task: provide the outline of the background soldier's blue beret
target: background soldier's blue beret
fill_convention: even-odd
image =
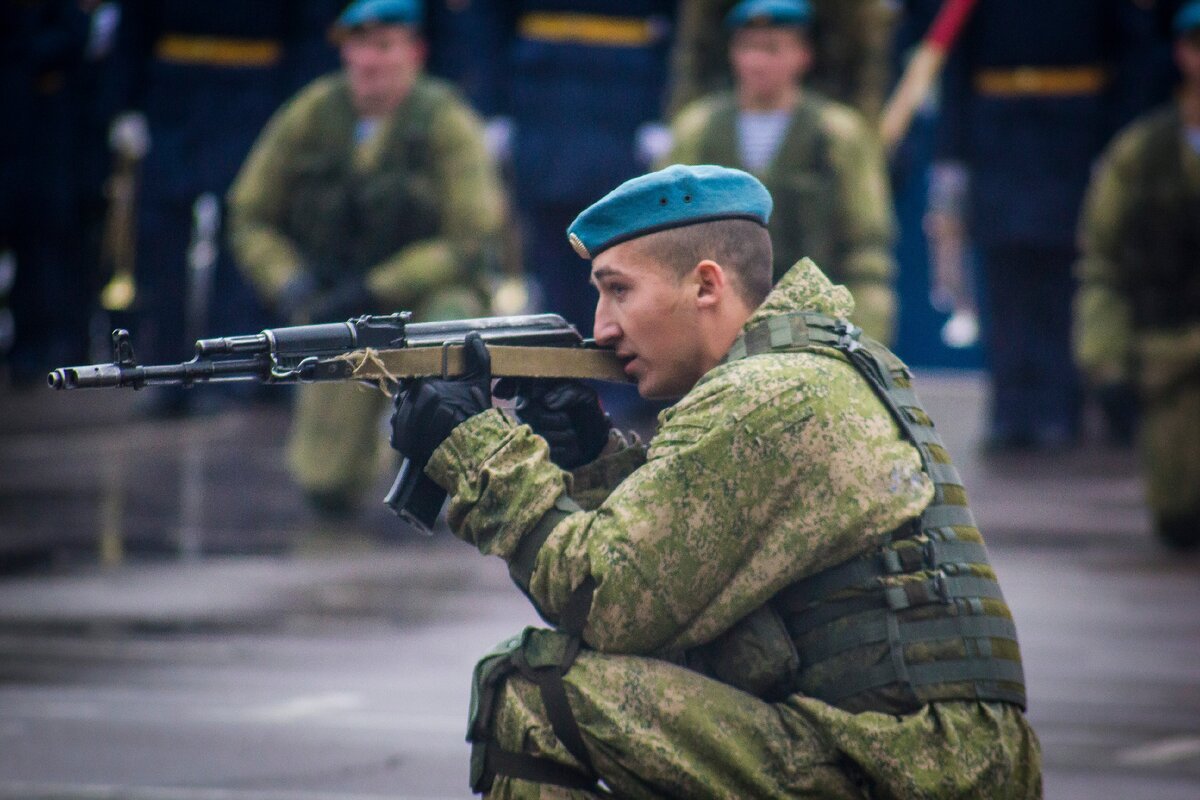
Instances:
[[[1186,4],[1181,8],[1174,18],[1173,27],[1175,34],[1180,36],[1188,33],[1200,27],[1200,0],[1196,0]]]
[[[749,25],[783,25],[806,26],[811,22],[812,8],[806,0],[745,0],[733,8],[725,18],[725,26],[731,30]]]
[[[421,0],[355,0],[344,10],[335,23],[338,28],[347,29],[374,24],[392,24],[415,25],[420,23],[423,9]]]
[[[674,165],[661,170],[628,180],[582,212],[568,228],[569,241],[578,254],[585,259],[593,258],[606,249],[634,238],[662,230],[722,219],[749,219],[766,227],[772,207],[772,200],[765,186],[756,178],[742,170],[710,165],[690,166]]]

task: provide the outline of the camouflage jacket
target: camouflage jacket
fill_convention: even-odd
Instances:
[[[891,199],[882,147],[859,113],[806,89],[796,107],[777,151],[764,170],[751,170],[765,183],[775,201],[769,226],[775,253],[774,274],[776,280],[802,257],[813,258],[834,281],[849,288],[855,300],[855,320],[870,336],[886,344],[891,338],[895,301],[892,285],[895,269],[892,249],[894,230]],[[748,169],[740,160],[737,142],[737,102],[731,93],[720,93],[695,102],[678,115],[673,123],[674,146],[669,158],[670,163],[698,164],[711,163]]]
[[[572,475],[550,463],[546,442],[494,409],[463,422],[434,454],[426,472],[451,494],[448,521],[457,535],[483,551],[511,561],[522,539],[565,495],[593,493],[598,505],[563,517],[538,552],[527,592],[545,618],[556,620],[573,591],[590,577],[597,585],[583,637],[595,650],[670,658],[731,630],[786,585],[880,544],[886,533],[919,514],[934,494],[915,449],[901,439],[898,428],[864,379],[836,350],[813,349],[759,355],[722,364],[709,371],[683,399],[660,415],[659,430],[644,452],[637,446],[611,453]],[[807,259],[790,271],[746,324],[801,309],[842,317],[854,309],[849,293],[831,282]],[[614,488],[606,497],[595,488],[606,483]]]
[[[1200,206],[1200,155],[1185,144],[1178,108],[1174,105],[1132,123],[1113,141],[1093,175],[1081,219],[1079,235],[1082,255],[1075,268],[1079,283],[1074,310],[1074,345],[1076,361],[1087,376],[1097,385],[1135,379],[1151,394],[1194,372],[1200,360],[1200,324],[1155,325],[1154,314],[1138,313],[1138,304],[1153,285],[1154,291],[1193,306],[1200,276],[1195,267],[1199,252],[1162,254],[1140,245],[1149,236],[1168,246],[1182,234],[1196,243],[1200,216],[1189,223],[1181,214],[1196,214]],[[1175,274],[1161,274],[1167,260],[1178,261]],[[1157,230],[1155,221],[1166,220],[1165,230]],[[1172,145],[1179,149],[1177,154],[1163,152]]]
[[[447,84],[420,77],[407,98],[368,140],[355,142],[355,129],[359,123],[345,78],[339,73],[316,80],[280,109],[261,134],[229,194],[231,244],[242,269],[269,301],[300,270],[310,271],[323,285],[334,285],[347,276],[361,277],[382,306],[413,308],[432,290],[468,282],[480,271],[486,244],[499,230],[503,213],[503,198],[497,173],[486,151],[480,121]]]

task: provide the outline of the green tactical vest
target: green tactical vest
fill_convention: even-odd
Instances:
[[[969,507],[962,482],[930,420],[911,387],[911,373],[897,357],[848,322],[813,313],[796,313],[767,319],[738,339],[727,361],[768,352],[837,348],[866,379],[921,456],[923,468],[935,484],[935,498],[920,517],[897,529],[880,548],[827,569],[786,587],[769,602],[794,643],[795,661],[780,694],[799,692],[851,712],[909,713],[932,701],[961,700],[1002,701],[1025,707],[1024,679],[1014,625]]]
[[[299,247],[311,261],[309,267],[321,281],[330,286],[349,275],[361,275],[412,242],[438,235],[441,224],[438,185],[429,132],[438,106],[454,100],[452,94],[435,81],[421,78],[381,134],[389,139],[382,146],[378,165],[366,171],[354,166],[356,116],[344,77],[338,77],[320,110],[310,121],[312,128],[287,160],[285,184],[289,193],[284,229],[291,231]]]
[[[1139,328],[1150,329],[1177,326],[1200,321],[1200,187],[1190,183],[1182,159],[1180,133],[1182,126],[1177,106],[1173,106],[1148,121],[1149,130],[1140,153],[1137,185],[1128,187],[1130,215],[1125,224],[1126,235],[1122,243],[1122,259],[1126,267],[1127,290],[1132,300],[1135,322]]]
[[[829,101],[807,89],[796,107],[779,149],[763,174],[758,175],[770,192],[774,202],[769,228],[774,252],[773,280],[778,281],[797,261],[806,256],[828,268],[827,274],[834,283],[845,283],[846,277],[837,270],[844,259],[844,246],[836,212],[835,183],[827,136],[821,126],[822,115]],[[719,98],[700,148],[700,162],[741,167],[737,143],[737,107],[733,94]]]

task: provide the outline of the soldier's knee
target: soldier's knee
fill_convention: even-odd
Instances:
[[[468,739],[472,742],[471,785],[475,792],[489,792],[500,776],[586,792],[595,786],[597,779],[561,680],[572,664],[580,646],[578,640],[560,632],[528,628],[521,634],[506,641],[480,661],[475,668]]]

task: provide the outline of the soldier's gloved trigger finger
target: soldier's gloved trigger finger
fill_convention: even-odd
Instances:
[[[480,334],[476,330],[466,335],[464,343],[464,378],[478,379],[486,377],[490,378],[491,371],[490,354]]]
[[[504,377],[497,380],[492,389],[493,396],[500,399],[509,400],[515,397],[518,393],[518,379],[510,377]]]

